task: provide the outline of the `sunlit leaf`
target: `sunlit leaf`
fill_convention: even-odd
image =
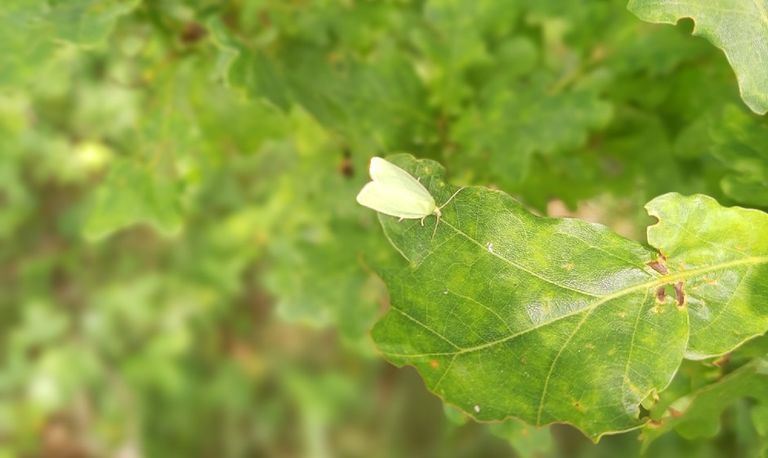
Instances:
[[[683,277],[680,284],[684,304],[688,309],[690,332],[686,353],[691,359],[717,355],[727,352],[749,339],[764,334],[768,328],[768,218],[768,214],[755,210],[721,207],[714,199],[704,196],[681,197],[672,193],[651,200],[646,207],[650,215],[660,220],[648,228],[648,242],[666,256],[666,265],[672,276],[679,272]]]
[[[689,329],[693,336],[688,353],[726,352],[752,334],[748,331],[739,334],[729,331],[708,345],[695,338],[711,334],[696,305],[706,299],[713,310],[734,309],[721,318],[753,317],[765,303],[766,241],[759,230],[742,241],[740,229],[768,223],[768,216],[759,212],[721,208],[710,198],[665,195],[649,203],[649,212],[661,220],[649,230],[649,240],[667,256],[666,261],[640,244],[621,238],[602,226],[569,219],[551,219],[534,216],[507,195],[482,188],[466,188],[445,208],[435,236],[418,222],[379,216],[388,239],[408,262],[408,267],[384,274],[391,294],[391,309],[375,326],[373,336],[385,356],[396,365],[415,365],[431,390],[479,420],[500,420],[512,415],[535,425],[557,422],[571,422],[593,438],[642,425],[638,405],[648,394],[666,387],[688,347]],[[424,182],[439,202],[445,201],[455,189],[443,182],[440,164],[399,156],[392,158]],[[727,223],[714,230],[710,221],[722,218]],[[753,326],[768,328],[763,319]],[[707,281],[721,279],[714,287]]]

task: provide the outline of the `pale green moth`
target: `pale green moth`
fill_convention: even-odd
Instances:
[[[421,219],[421,224],[424,225],[424,219],[430,215],[435,215],[437,219],[435,229],[442,214],[441,209],[451,201],[462,188],[457,191],[442,205],[438,207],[429,191],[415,178],[407,172],[386,160],[379,157],[372,157],[369,170],[372,181],[367,183],[357,195],[357,202],[380,213],[405,219]]]

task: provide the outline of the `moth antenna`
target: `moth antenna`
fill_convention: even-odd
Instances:
[[[447,201],[440,206],[435,209],[433,213],[436,217],[436,221],[430,241],[434,239],[442,214],[441,213],[441,209],[445,207],[459,192],[467,187],[463,187],[454,192],[453,194]],[[422,218],[422,226],[423,222],[424,218]]]
[[[440,206],[436,208],[434,213],[436,217],[436,221],[432,236],[431,241],[433,240],[442,215],[441,210],[460,192],[467,187],[463,187],[454,192],[453,194],[447,201]]]
[[[437,208],[441,210],[443,208],[460,192],[465,189],[466,189],[466,187],[462,187],[456,191],[448,200],[439,207]]]

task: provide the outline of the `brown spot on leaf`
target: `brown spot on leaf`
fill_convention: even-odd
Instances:
[[[662,303],[664,303],[666,298],[666,291],[664,286],[659,286],[656,291],[656,298],[657,302]]]
[[[682,281],[678,281],[674,286],[677,304],[679,306],[683,306],[685,303],[685,299],[684,284]]]
[[[437,369],[440,365],[438,361],[433,359],[433,360],[430,361],[430,367],[434,368],[432,369]]]
[[[657,259],[647,263],[649,267],[661,274],[664,275],[668,274],[668,270],[666,266],[666,258],[660,253]]]

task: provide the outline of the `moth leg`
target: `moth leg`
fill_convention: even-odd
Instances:
[[[424,225],[424,221],[426,217],[427,216],[423,217],[422,217],[420,221],[422,228]]]
[[[432,236],[430,240],[430,242],[433,240],[437,230],[438,225],[440,221],[440,214],[436,215],[436,221]]]
[[[405,219],[401,217],[402,218],[399,218],[398,222],[401,222]]]

